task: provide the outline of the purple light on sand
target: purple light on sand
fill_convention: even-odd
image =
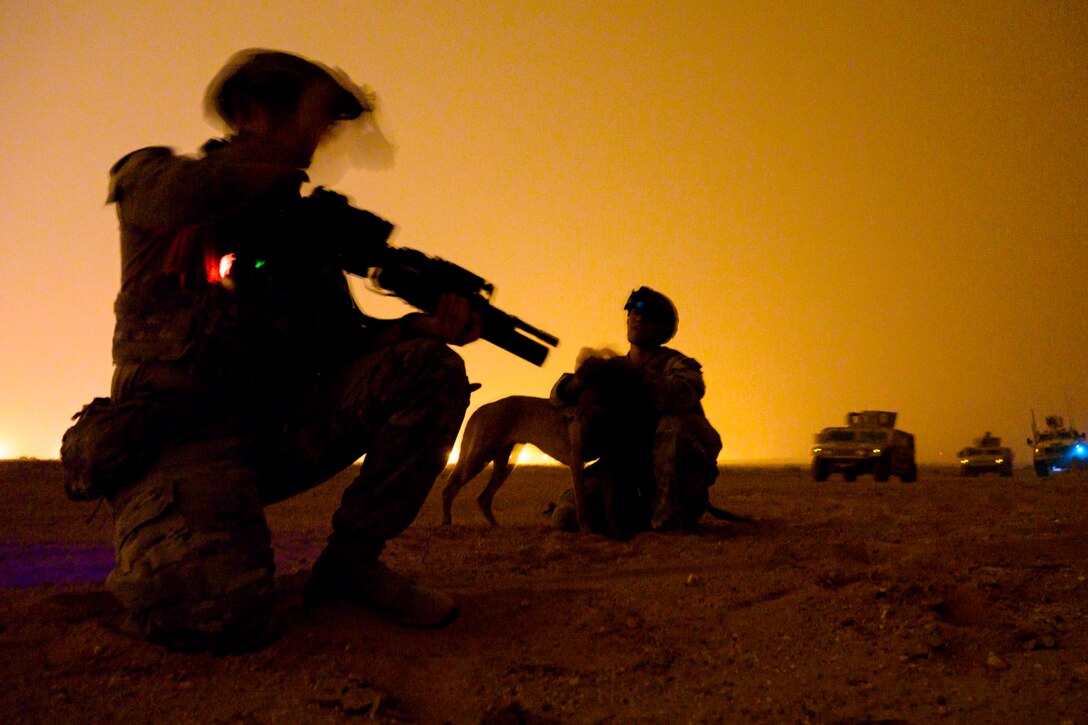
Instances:
[[[76,544],[0,542],[0,588],[28,587],[46,584],[78,584],[103,582],[113,567],[113,547],[109,544]]]

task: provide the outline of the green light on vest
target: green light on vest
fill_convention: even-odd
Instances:
[[[262,267],[266,264],[265,260],[257,260],[254,264],[254,268],[258,269]]]

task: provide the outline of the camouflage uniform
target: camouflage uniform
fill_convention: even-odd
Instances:
[[[668,347],[660,347],[640,365],[656,409],[660,415],[653,442],[653,466],[656,485],[651,506],[649,525],[656,530],[692,527],[704,513],[709,502],[708,488],[715,483],[718,474],[717,457],[722,447],[719,435],[706,418],[700,402],[706,391],[700,364],[696,360]],[[552,521],[560,528],[569,528],[573,518],[573,501],[569,495],[559,502]],[[552,389],[551,399],[555,404],[568,405],[575,402],[564,398],[565,385],[572,375],[564,373]]]
[[[111,498],[115,521],[116,566],[107,581],[141,635],[177,648],[230,650],[259,645],[271,632],[274,562],[262,507],[317,486],[367,453],[359,475],[346,490],[334,516],[331,542],[363,561],[376,561],[385,544],[411,524],[447,460],[469,400],[464,361],[441,342],[412,338],[378,349],[368,348],[368,339],[389,324],[364,318],[353,306],[342,273],[327,261],[280,260],[287,272],[250,299],[241,280],[235,293],[205,282],[199,252],[178,260],[178,240],[192,233],[216,241],[243,215],[247,225],[260,222],[249,210],[273,211],[298,198],[299,171],[234,160],[229,145],[218,145],[198,159],[176,156],[167,149],[146,149],[127,156],[112,171],[110,200],[118,204],[122,243],[122,288],[118,298],[113,397],[121,401],[149,393],[162,404],[161,453],[151,472]],[[306,236],[282,240],[284,245],[311,248],[314,242]],[[377,250],[383,240],[355,240]]]

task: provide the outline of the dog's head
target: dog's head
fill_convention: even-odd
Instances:
[[[619,357],[620,353],[611,348],[605,346],[600,348],[584,347],[580,349],[576,357],[575,368],[576,370],[582,366],[586,361],[592,358],[600,358],[607,359]]]
[[[584,449],[599,458],[613,454],[629,457],[640,450],[644,451],[650,448],[657,421],[657,416],[651,395],[640,370],[626,357],[589,357],[574,372],[580,394],[577,403],[577,412],[582,432]]]

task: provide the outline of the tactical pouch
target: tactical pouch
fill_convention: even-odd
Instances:
[[[119,293],[114,304],[116,319],[112,350],[114,363],[177,362],[189,355],[197,305],[194,294],[186,290],[177,274],[172,273],[157,276],[139,287]]]
[[[145,397],[119,402],[99,396],[72,417],[75,422],[62,436],[61,456],[66,494],[72,501],[88,501],[112,496],[125,486],[135,482],[150,470],[161,450],[161,438],[158,434],[160,419],[157,402]]]

